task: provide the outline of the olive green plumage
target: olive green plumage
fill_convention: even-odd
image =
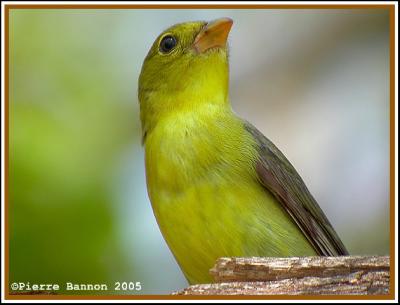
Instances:
[[[212,282],[209,271],[217,258],[224,256],[281,256],[342,255],[348,253],[334,230],[292,165],[274,145],[249,123],[238,118],[232,110],[228,98],[229,73],[226,40],[232,21],[225,18],[210,23],[194,22],[179,24],[168,29],[156,39],[144,62],[139,80],[139,92],[148,192],[157,221],[164,237],[189,282],[194,283]]]

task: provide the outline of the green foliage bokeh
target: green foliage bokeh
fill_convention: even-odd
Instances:
[[[108,282],[112,274],[124,269],[124,258],[114,237],[116,220],[112,207],[113,203],[110,197],[109,181],[121,148],[138,139],[134,107],[135,87],[119,90],[122,76],[113,74],[115,62],[106,49],[98,48],[102,38],[93,36],[100,33],[104,39],[111,33],[113,27],[110,18],[99,18],[92,12],[77,14],[25,11],[11,11],[10,21],[10,125],[9,129],[10,181],[10,280],[37,283],[58,282],[63,283],[68,281],[85,283]],[[110,33],[98,29],[109,29]]]

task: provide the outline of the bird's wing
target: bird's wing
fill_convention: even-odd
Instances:
[[[259,180],[266,189],[273,194],[282,206],[297,224],[319,255],[326,256],[331,256],[348,255],[348,252],[330,223],[316,201],[310,193],[302,179],[290,163],[278,148],[259,131],[249,123],[245,121],[244,125],[247,131],[252,135],[256,142],[259,150],[259,158],[256,164],[256,170]]]

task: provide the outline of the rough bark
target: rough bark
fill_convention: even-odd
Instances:
[[[181,295],[313,295],[384,295],[389,293],[390,273],[388,256],[344,256],[340,257],[301,257],[279,258],[261,258],[257,257],[245,258],[220,258],[210,272],[217,283],[209,284],[194,285],[175,293]]]

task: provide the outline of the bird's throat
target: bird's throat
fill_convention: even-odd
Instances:
[[[200,80],[197,84],[195,83],[188,87],[182,88],[175,90],[169,90],[168,93],[162,89],[155,91],[150,91],[143,98],[145,102],[141,102],[141,115],[142,129],[144,138],[152,132],[161,121],[168,121],[171,125],[177,125],[173,122],[181,121],[183,129],[190,127],[190,122],[211,119],[215,112],[220,112],[229,111],[230,106],[227,94],[227,85],[223,84],[219,84],[204,86]]]

